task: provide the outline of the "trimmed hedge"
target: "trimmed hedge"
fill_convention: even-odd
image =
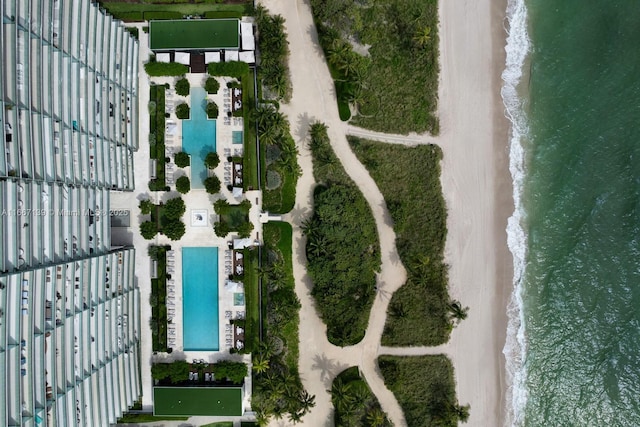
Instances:
[[[173,63],[157,62],[149,62],[144,65],[145,70],[149,76],[181,76],[185,74],[189,71],[189,67],[185,65],[177,63]]]
[[[189,119],[190,115],[190,109],[188,104],[184,103],[177,105],[175,112],[178,119]]]
[[[217,94],[219,90],[220,86],[219,82],[213,77],[208,77],[206,81],[205,86],[205,90],[210,94]]]
[[[209,63],[207,67],[208,73],[213,76],[227,76],[236,77],[240,78],[249,74],[249,65],[246,63],[238,61],[229,61],[231,62]]]

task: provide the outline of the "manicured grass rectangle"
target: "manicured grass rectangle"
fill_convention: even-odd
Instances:
[[[189,415],[196,416],[200,415],[205,416],[239,416],[243,414],[242,403],[242,387],[199,388],[177,387],[154,387],[154,415],[173,416]]]
[[[181,20],[151,21],[149,26],[150,36],[150,46],[152,50],[161,50],[180,49],[184,50],[197,49],[206,49],[239,48],[239,23],[238,19],[217,19],[215,20],[205,19],[203,20]]]

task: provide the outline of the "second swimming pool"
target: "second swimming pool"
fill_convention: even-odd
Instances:
[[[219,351],[219,318],[218,295],[218,248],[210,247],[184,247],[182,251],[182,282],[183,304],[183,346],[185,351]]]

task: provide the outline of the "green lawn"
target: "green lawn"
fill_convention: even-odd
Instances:
[[[407,282],[394,294],[389,305],[387,321],[382,341],[383,345],[411,346],[422,345],[438,345],[448,341],[451,328],[448,307],[449,302],[447,268],[444,262],[444,249],[447,230],[446,222],[447,212],[440,182],[440,163],[442,156],[441,149],[433,144],[411,148],[396,145],[349,138],[351,145],[360,161],[365,165],[381,191],[394,223],[397,249],[408,274]]]
[[[154,409],[154,414],[168,416],[200,415],[221,416],[237,416],[242,415],[243,411],[242,404],[242,387],[193,388],[185,387],[154,387],[153,393]]]
[[[458,417],[456,410],[458,405],[455,392],[455,383],[453,367],[449,359],[445,355],[403,357],[393,356],[382,356],[377,360],[386,385],[394,394],[403,410],[408,427],[438,426],[449,427],[454,427],[458,425]]]
[[[204,425],[199,426],[201,427],[233,427],[233,422],[231,421],[225,422],[227,421],[222,421],[224,422],[215,422]]]
[[[237,48],[239,45],[239,21],[236,19],[221,19],[219,20],[206,20],[152,21],[149,26],[150,42],[150,46],[151,50],[185,49],[226,48]]]

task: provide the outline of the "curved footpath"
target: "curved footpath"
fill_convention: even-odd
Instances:
[[[495,170],[494,123],[496,116],[495,64],[501,60],[488,54],[502,35],[491,32],[496,16],[505,15],[503,5],[492,5],[490,0],[479,0],[471,4],[456,2],[441,2],[440,21],[449,24],[441,31],[442,71],[440,97],[442,137],[414,134],[407,136],[378,133],[347,125],[339,120],[333,82],[320,47],[308,2],[301,0],[261,0],[271,13],[283,15],[289,43],[293,94],[290,104],[281,104],[281,109],[289,118],[293,135],[300,153],[299,160],[303,173],[298,182],[295,209],[284,218],[293,225],[294,274],[297,294],[301,302],[300,317],[300,375],[305,388],[316,397],[316,405],[302,421],[305,426],[333,426],[333,412],[329,390],[336,375],[349,366],[358,366],[391,421],[397,426],[406,426],[403,413],[395,397],[385,386],[376,362],[380,354],[405,355],[446,354],[451,357],[456,373],[458,397],[462,404],[471,403],[470,426],[501,425],[501,348],[505,335],[496,332],[496,315],[506,304],[498,290],[499,279],[509,278],[507,263],[499,264],[495,252],[500,245],[506,247],[499,233],[505,227],[494,218]],[[397,254],[392,223],[381,193],[367,171],[351,150],[346,138],[346,134],[409,146],[434,142],[442,146],[444,153],[442,182],[449,213],[446,258],[451,267],[451,296],[472,307],[468,321],[462,323],[454,332],[450,343],[436,347],[390,348],[380,346],[390,296],[405,282],[406,274]],[[380,240],[382,265],[377,281],[379,292],[373,304],[365,337],[358,345],[341,348],[328,342],[325,326],[319,317],[310,294],[312,284],[306,272],[305,241],[300,225],[312,212],[312,194],[314,185],[311,156],[307,145],[309,124],[315,121],[325,122],[333,148],[345,169],[364,195],[372,210]],[[289,425],[287,420],[273,420],[272,425]],[[470,68],[475,70],[472,76],[467,75]],[[506,277],[497,277],[497,270]]]

